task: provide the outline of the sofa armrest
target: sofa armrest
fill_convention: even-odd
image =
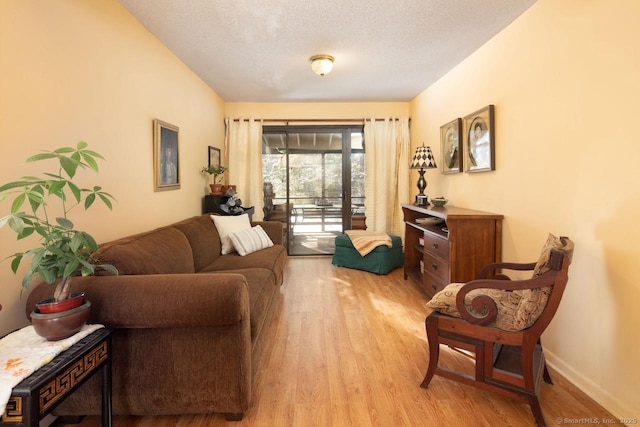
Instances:
[[[234,325],[243,321],[249,321],[249,298],[247,281],[241,274],[160,274],[150,275],[95,276],[72,278],[72,287],[74,291],[83,291],[92,305],[92,310],[89,323],[100,323],[112,328],[160,328],[222,326]],[[42,282],[35,288],[29,296],[26,309],[28,315],[34,308],[36,303],[51,296],[54,288]]]
[[[259,225],[263,228],[274,244],[283,245],[283,223],[276,221],[263,221],[261,222],[252,222],[251,224],[252,226]]]

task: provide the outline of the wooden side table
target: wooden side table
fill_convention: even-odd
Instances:
[[[102,426],[112,426],[111,375],[111,329],[102,328],[85,337],[65,351],[56,356],[53,360],[36,371],[13,388],[12,394],[5,411],[0,420],[0,426],[30,426],[37,427],[40,420],[50,413],[62,400],[72,393],[89,378],[100,370],[102,374]]]
[[[225,216],[231,216],[240,215],[247,212],[250,221],[252,220],[252,216],[254,213],[254,206],[248,207],[242,207],[243,211],[238,213],[231,214],[226,212],[221,209],[221,206],[225,204],[229,197],[227,196],[209,195],[205,195],[203,199],[203,207],[202,212],[203,214],[210,213],[216,213]]]

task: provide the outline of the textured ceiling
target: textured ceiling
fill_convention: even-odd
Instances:
[[[118,0],[122,5],[206,83],[227,102],[348,102],[409,101],[427,88],[514,20],[533,4],[535,0],[328,0],[321,1],[275,0]],[[333,72],[322,78],[311,71],[309,57],[316,54],[330,54],[336,58]]]

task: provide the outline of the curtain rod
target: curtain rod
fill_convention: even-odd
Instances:
[[[268,122],[284,122],[288,123],[295,122],[349,122],[364,123],[367,119],[253,119],[257,121]],[[377,118],[373,121],[383,121],[388,120],[383,118]],[[231,119],[235,122],[242,120],[240,119]],[[398,118],[394,118],[391,120],[395,121],[399,120]]]

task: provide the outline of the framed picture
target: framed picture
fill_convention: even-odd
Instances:
[[[155,191],[160,191],[175,190],[180,188],[179,148],[178,127],[157,119],[153,119],[154,175],[154,187]]]
[[[220,165],[221,163],[221,150],[211,146],[209,146],[208,149],[208,166],[216,165]]]
[[[440,138],[442,161],[441,160],[443,174],[451,174],[461,172],[462,168],[462,145],[461,140],[462,120],[458,118],[440,127]]]
[[[472,173],[495,170],[495,151],[494,128],[494,105],[489,105],[469,115],[465,116],[464,120],[465,136],[465,171]]]

